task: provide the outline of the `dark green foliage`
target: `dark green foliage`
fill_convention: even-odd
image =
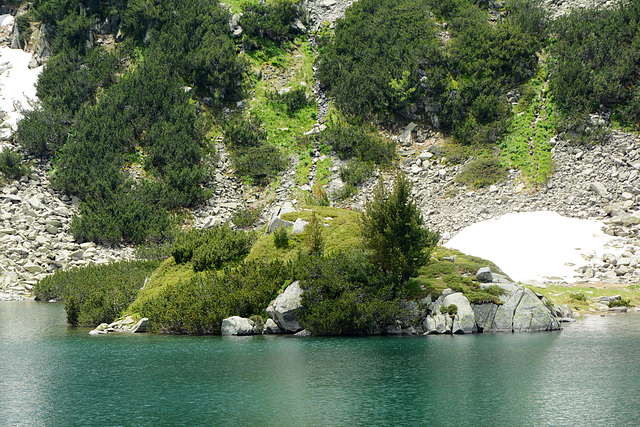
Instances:
[[[75,53],[64,53],[54,56],[47,64],[45,71],[38,78],[37,95],[46,109],[62,116],[73,117],[84,103],[93,101],[97,88],[108,88],[115,80],[114,74],[117,66],[117,57],[103,49],[95,49],[83,57]]]
[[[274,229],[274,244],[276,248],[280,249],[284,249],[288,247],[289,240],[289,236],[286,228],[282,227],[281,227]]]
[[[441,55],[433,25],[424,1],[406,0],[366,0],[356,2],[347,10],[345,18],[337,21],[333,41],[322,48],[323,54],[319,62],[318,76],[336,102],[340,109],[350,114],[368,117],[384,114],[389,110],[403,112],[424,94],[420,81],[424,74],[440,74]],[[423,62],[428,59],[429,66]],[[432,81],[429,77],[424,80]]]
[[[617,300],[613,300],[609,301],[608,305],[610,308],[613,307],[633,307],[633,305],[631,304],[629,299],[621,299]]]
[[[361,125],[354,125],[344,122],[332,122],[325,131],[320,134],[319,139],[320,144],[328,145],[342,160],[354,158],[364,162],[372,162],[378,164],[388,164],[395,156],[395,145],[379,136],[374,134],[373,130]]]
[[[276,175],[286,168],[287,162],[285,158],[279,149],[270,144],[265,144],[233,153],[233,162],[237,176],[247,177],[255,184],[265,184]]]
[[[571,299],[573,299],[579,301],[587,301],[587,297],[582,293],[570,293],[569,295]]]
[[[266,141],[267,133],[262,127],[262,121],[258,118],[246,119],[240,116],[237,116],[225,123],[224,132],[225,141],[230,144],[233,148],[237,150],[260,146]]]
[[[53,181],[54,185],[65,193],[77,196],[87,202],[82,209],[82,218],[73,229],[78,238],[115,243],[121,241],[139,243],[149,239],[155,240],[166,233],[169,222],[165,209],[192,205],[200,201],[204,195],[201,184],[205,177],[201,160],[203,136],[196,129],[194,108],[175,77],[165,66],[153,63],[139,65],[135,72],[122,78],[107,90],[104,97],[94,106],[84,105],[76,116],[76,122],[67,144],[59,150],[55,162],[57,169]],[[122,169],[131,154],[136,154],[139,147],[147,153],[144,165],[155,180],[142,180],[136,185],[127,182],[127,176]]]
[[[240,21],[240,24],[245,34],[252,37],[265,38],[276,41],[280,41],[293,38],[294,35],[291,26],[297,15],[295,4],[296,2],[289,0],[277,0],[270,2],[245,2],[242,6],[243,14]]]
[[[295,88],[281,94],[276,91],[271,92],[267,94],[267,98],[272,102],[281,104],[285,107],[286,111],[289,116],[293,115],[297,111],[305,107],[310,104],[310,103],[305,90],[301,85],[300,87]]]
[[[601,10],[591,9],[579,10],[556,21],[553,28],[557,38],[552,50],[557,59],[555,69],[551,76],[551,89],[563,108],[573,115],[583,112],[595,112],[602,106],[609,108],[616,108],[623,117],[637,121],[640,117],[640,37],[640,2],[636,1],[621,2],[618,6]]]
[[[139,308],[140,315],[150,318],[150,329],[157,332],[200,334],[220,334],[221,323],[224,318],[232,316],[250,317],[254,315],[262,315],[264,310],[277,295],[279,291],[292,274],[290,267],[280,262],[252,262],[239,264],[235,269],[227,268],[221,276],[215,273],[199,274],[189,281],[166,287],[156,295],[141,302]]]
[[[205,230],[191,230],[178,236],[171,253],[177,263],[192,262],[195,271],[212,270],[221,268],[224,264],[241,259],[248,254],[255,237],[252,233],[247,233],[243,231],[234,231],[227,224]]]
[[[461,172],[456,176],[455,181],[460,184],[464,184],[475,189],[485,187],[493,184],[506,177],[506,171],[502,166],[498,158],[487,155],[482,155],[466,164]]]
[[[538,6],[529,2],[521,9],[513,5],[510,10],[510,18],[493,23],[488,22],[486,11],[466,0],[437,2],[426,0],[363,0],[351,7],[345,18],[337,23],[333,40],[321,50],[318,75],[341,110],[350,115],[383,118],[390,112],[407,115],[423,110],[428,104],[430,113],[444,130],[450,131],[459,143],[495,143],[507,129],[511,111],[504,94],[533,75],[537,65],[536,51],[539,34],[531,34],[545,21],[538,13]],[[446,17],[449,24],[448,30],[451,38],[444,49],[434,29],[435,22],[429,15],[429,8]]]
[[[23,160],[22,155],[15,150],[4,147],[4,149],[0,151],[0,172],[10,179],[18,179],[29,173],[30,169],[28,165]]]
[[[139,41],[145,41],[149,46],[148,55],[168,65],[179,74],[184,81],[197,87],[199,92],[211,94],[216,102],[239,95],[239,84],[247,70],[247,64],[237,55],[234,44],[229,35],[228,21],[230,17],[228,10],[220,6],[218,0],[165,0],[152,4],[145,0],[131,0],[123,12],[122,31]]]
[[[30,22],[30,14],[23,14],[15,17],[15,25],[18,31],[20,45],[24,50],[27,45],[29,41],[31,35]]]
[[[82,326],[93,326],[103,323],[109,323],[116,319],[120,314],[135,298],[140,288],[144,286],[145,281],[159,265],[159,261],[123,261],[106,265],[97,265],[74,269],[69,271],[58,271],[54,274],[46,277],[35,285],[33,292],[37,299],[46,301],[54,299],[65,301],[68,322],[73,325]]]
[[[16,143],[22,147],[26,152],[42,157],[47,156],[52,154],[66,142],[69,126],[68,118],[64,114],[59,111],[43,108],[41,104],[32,105],[32,109],[22,111],[23,117],[18,123],[18,126],[14,136]]]
[[[244,228],[244,229],[252,227],[260,217],[262,210],[262,206],[254,206],[256,207],[246,206],[248,207],[236,210],[232,216],[232,221],[235,226],[239,228]]]
[[[411,185],[402,174],[398,172],[391,193],[387,190],[381,178],[374,192],[373,199],[368,202],[361,217],[361,225],[365,246],[372,251],[372,259],[385,271],[396,276],[404,283],[418,271],[429,259],[431,251],[437,242],[439,237],[438,232],[432,232],[423,227],[423,220],[419,209],[411,197]]]
[[[407,319],[407,313],[403,306],[402,299],[403,294],[398,292],[396,279],[386,274],[363,253],[359,251],[350,252],[334,254],[328,257],[320,257],[312,256],[299,260],[299,270],[300,284],[304,291],[302,298],[302,309],[298,315],[298,319],[303,327],[315,335],[364,335],[371,334],[398,320]]]
[[[278,173],[286,168],[286,160],[279,149],[266,142],[266,131],[262,128],[260,118],[247,119],[240,117],[235,117],[225,124],[224,132],[226,141],[230,144],[232,157],[237,175],[248,178],[255,184],[265,184]]]
[[[80,216],[74,216],[71,224],[70,231],[78,242],[89,241],[107,245],[116,245],[128,242],[135,244],[156,243],[164,240],[170,231],[171,221],[166,210],[145,203],[139,200],[135,191],[97,200],[90,198],[80,204]]]
[[[304,229],[303,236],[305,243],[308,248],[310,253],[316,255],[320,255],[323,253],[324,249],[323,227],[318,220],[315,212],[312,212],[311,220]]]
[[[351,186],[358,186],[364,182],[372,175],[374,168],[373,164],[360,161],[356,159],[351,159],[347,165],[340,168],[340,176],[342,181]]]
[[[454,317],[457,313],[458,309],[456,305],[454,304],[450,304],[452,305],[445,306],[441,306],[439,311],[443,314],[447,314],[451,317]]]

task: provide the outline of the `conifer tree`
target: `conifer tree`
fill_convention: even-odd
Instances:
[[[391,193],[387,190],[381,177],[372,198],[366,205],[361,217],[361,224],[364,246],[372,252],[373,261],[379,264],[384,271],[398,275],[404,284],[421,266],[425,265],[429,258],[431,250],[437,242],[439,237],[438,233],[429,231],[424,225],[424,221],[416,204],[411,197],[411,184],[402,174],[398,172]]]

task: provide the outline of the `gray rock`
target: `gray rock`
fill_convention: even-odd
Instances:
[[[297,218],[295,222],[293,223],[293,227],[291,233],[292,235],[296,234],[300,234],[303,233],[305,227],[309,224],[308,222],[301,219],[302,218]]]
[[[479,281],[483,283],[490,283],[494,280],[493,279],[491,271],[489,267],[483,267],[478,270],[476,276],[478,280]]]
[[[517,306],[518,306],[523,295],[522,289],[519,289],[508,296],[506,302],[498,307],[495,313],[494,319],[489,331],[496,332],[513,332],[513,319]]]
[[[479,332],[490,331],[494,322],[495,314],[499,306],[495,304],[491,303],[484,303],[482,304],[474,304],[471,306],[474,312],[475,317],[477,326]]]
[[[274,320],[270,318],[265,322],[265,326],[264,333],[267,334],[282,334],[283,332],[280,328],[274,321]]]
[[[513,332],[530,332],[554,330],[561,329],[558,321],[549,308],[543,304],[541,300],[528,288],[523,288],[524,293],[518,305],[513,318]]]
[[[294,223],[289,221],[283,220],[278,217],[276,217],[271,219],[268,225],[267,230],[268,233],[273,233],[276,229],[281,228],[287,228],[292,227]]]
[[[426,317],[422,324],[423,328],[425,334],[440,334],[451,333],[451,329],[453,322],[449,315],[443,314],[437,311]]]
[[[233,316],[228,318],[223,319],[222,323],[221,330],[222,335],[253,335],[257,333],[257,329],[254,322],[252,320],[238,316]]]
[[[443,306],[455,305],[457,308],[457,312],[453,319],[451,330],[453,334],[465,334],[477,332],[477,328],[475,314],[467,298],[461,292],[457,292],[444,297]]]
[[[147,331],[148,323],[149,319],[147,318],[141,318],[134,326],[133,325],[129,331],[129,332],[134,333],[142,333]]]
[[[603,183],[597,182],[591,182],[589,186],[589,191],[595,192],[597,194],[602,197],[608,197],[608,192],[606,188]]]
[[[302,328],[296,319],[296,315],[301,306],[301,297],[303,292],[299,285],[299,281],[295,281],[285,289],[285,291],[277,297],[271,305],[266,308],[267,313],[284,332],[289,333],[299,332]]]

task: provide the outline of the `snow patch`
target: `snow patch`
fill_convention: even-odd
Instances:
[[[619,253],[621,249],[615,249],[610,246],[616,239],[603,233],[603,225],[602,221],[576,219],[564,217],[554,212],[528,212],[507,214],[501,217],[477,223],[464,229],[443,246],[492,261],[514,280],[525,283],[555,281],[575,282],[577,274],[574,270],[587,264],[584,255],[601,257],[604,252]]]
[[[3,138],[7,138],[16,129],[17,123],[22,117],[16,107],[29,108],[28,100],[36,100],[36,89],[35,85],[39,75],[43,68],[42,66],[32,69],[27,68],[32,56],[32,55],[19,49],[11,49],[7,47],[0,47],[0,110],[7,113],[0,133]]]

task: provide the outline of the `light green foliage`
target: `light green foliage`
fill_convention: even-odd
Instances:
[[[622,287],[605,287],[583,286],[575,284],[568,287],[560,285],[548,284],[544,289],[532,287],[532,289],[558,305],[566,305],[575,310],[590,312],[595,312],[599,309],[596,304],[599,297],[609,297],[617,295],[621,295],[621,299],[628,301],[629,306],[636,306],[640,305],[640,293],[637,285],[633,285]],[[586,299],[580,300],[573,297],[579,295],[584,295]]]
[[[135,298],[147,279],[159,265],[160,261],[124,261],[105,265],[96,265],[65,271],[58,271],[54,274],[46,277],[37,283],[33,289],[37,299],[47,301],[53,299],[65,301],[65,307],[69,323],[75,326],[95,326],[101,323],[109,323],[116,319],[120,314]]]
[[[285,214],[281,218],[292,222],[299,218],[310,223],[313,213],[315,213],[323,229],[324,245],[324,254],[329,255],[337,252],[352,250],[361,246],[361,238],[358,220],[358,214],[355,212],[331,207],[313,206],[311,210],[303,210],[299,212]],[[279,249],[275,247],[273,233],[259,238],[253,246],[246,260],[269,260],[280,259],[288,261],[296,259],[299,252],[307,252],[302,235],[289,235],[289,245],[285,248]]]
[[[542,73],[525,86],[524,96],[519,101],[515,114],[501,145],[502,151],[501,155],[507,165],[521,169],[526,179],[534,185],[544,184],[553,171],[554,167],[551,152],[551,146],[549,142],[555,134],[559,118],[552,101],[548,99],[549,95],[545,93],[544,73]],[[545,103],[541,100],[546,97]]]
[[[374,262],[380,265],[383,270],[399,277],[404,284],[415,272],[429,260],[431,251],[437,242],[439,237],[438,232],[432,232],[423,226],[424,223],[419,209],[411,197],[411,185],[403,175],[398,172],[391,193],[387,190],[381,178],[374,192],[373,199],[367,202],[365,209],[361,216],[361,224],[365,247],[371,250]]]
[[[270,100],[270,95],[286,88],[298,88],[298,92],[302,93],[304,87],[311,88],[314,80],[312,68],[314,59],[311,47],[306,39],[300,37],[279,47],[273,49],[275,57],[268,55],[269,50],[265,48],[248,53],[254,72],[260,71],[264,78],[255,81],[254,93],[255,99],[250,101],[250,109],[252,117],[257,117],[262,120],[269,142],[288,151],[297,151],[297,147],[305,132],[309,131],[316,122],[317,105],[310,91],[304,90],[311,97],[308,101],[291,110],[283,103]],[[280,79],[275,77],[274,73],[287,73],[287,81],[281,84]]]
[[[443,289],[449,288],[462,293],[472,302],[478,303],[489,302],[496,304],[503,304],[498,297],[504,292],[495,285],[482,289],[479,284],[471,279],[481,267],[489,267],[493,272],[502,274],[501,270],[494,264],[489,261],[476,257],[464,254],[458,251],[441,247],[437,247],[433,250],[432,255],[427,264],[420,268],[416,278],[410,280],[407,284],[411,297],[418,299],[430,294],[435,297],[439,296]],[[451,257],[455,258],[455,262],[450,262]]]

